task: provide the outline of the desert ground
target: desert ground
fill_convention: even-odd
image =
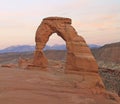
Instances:
[[[87,84],[84,80],[83,75],[70,74],[66,74],[64,73],[65,63],[64,59],[63,54],[66,55],[65,52],[60,51],[62,52],[56,53],[59,55],[55,57],[53,57],[49,50],[46,53],[49,60],[49,65],[47,69],[48,70],[31,69],[27,69],[24,67],[21,68],[17,66],[19,56],[29,59],[33,58],[33,51],[32,53],[26,52],[28,53],[10,53],[6,55],[7,54],[3,55],[3,53],[0,58],[1,58],[0,76],[0,104],[118,104],[119,100],[119,97],[115,94],[111,94],[111,92],[107,92],[103,93],[101,91],[87,88],[85,87],[88,83]],[[1,66],[5,64],[7,64],[9,67],[7,67]],[[52,55],[55,55],[56,51],[51,51],[55,54]],[[9,66],[8,63],[12,63],[13,64],[9,64]],[[3,58],[4,60],[1,59]]]
[[[54,65],[47,70],[49,71],[32,70],[28,70],[16,68],[0,68],[0,104],[118,104],[116,98],[106,93],[104,94],[104,98],[102,94],[96,94],[98,93],[93,91],[95,90],[84,88],[84,84],[83,77],[79,75],[64,74],[62,67],[60,70],[58,67],[60,64],[61,63],[53,62],[50,64]]]

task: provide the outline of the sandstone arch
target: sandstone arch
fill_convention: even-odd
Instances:
[[[65,72],[77,71],[88,72],[96,72],[98,71],[98,67],[96,62],[92,54],[85,41],[82,37],[78,35],[76,31],[71,25],[71,20],[70,18],[54,17],[47,17],[49,18],[44,18],[37,30],[35,39],[36,43],[36,49],[34,57],[34,61],[33,62],[34,66],[43,67],[41,68],[46,68],[48,64],[47,58],[45,57],[43,52],[42,50],[45,46],[50,36],[54,33],[56,33],[66,42],[67,52],[66,67]]]

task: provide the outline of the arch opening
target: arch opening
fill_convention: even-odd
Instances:
[[[50,46],[51,47],[57,45],[66,45],[66,44],[65,40],[56,33],[55,33],[51,34],[51,35],[48,40],[46,44],[46,46]]]
[[[48,66],[49,70],[54,70],[55,68],[55,71],[64,72],[66,60],[66,43],[63,38],[56,33],[52,33],[54,34],[51,34],[46,44],[46,45],[43,50],[44,50],[44,53],[48,60]]]

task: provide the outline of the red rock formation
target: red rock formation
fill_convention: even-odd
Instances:
[[[30,60],[20,57],[19,58],[18,63],[18,67],[21,68],[25,68],[30,64]]]
[[[83,77],[84,82],[83,86],[86,88],[92,89],[96,91],[96,88],[99,88],[99,91],[104,89],[104,86],[98,74],[98,66],[95,59],[92,54],[85,41],[82,37],[78,35],[76,31],[71,25],[71,19],[67,18],[55,17],[48,17],[50,18],[45,18],[40,25],[37,30],[36,35],[35,42],[36,40],[36,49],[33,64],[38,67],[38,66],[41,67],[40,69],[46,68],[48,66],[47,63],[48,63],[46,58],[43,53],[42,50],[45,46],[49,38],[52,34],[52,33],[56,33],[64,40],[65,40],[67,48],[67,58],[66,62],[65,73],[79,74],[80,75]]]
[[[34,62],[33,62],[35,66],[43,67],[43,68],[47,67],[47,63],[48,63],[46,58],[43,53],[42,50],[45,46],[50,37],[53,33],[57,33],[63,40],[65,40],[67,48],[67,54],[66,67],[65,72],[77,71],[82,72],[98,72],[98,67],[96,61],[91,53],[91,52],[87,45],[85,41],[82,37],[78,35],[76,31],[71,25],[71,19],[67,18],[55,17],[48,17],[50,18],[45,18],[40,25],[37,30],[36,35],[35,42],[36,40],[36,49],[34,58]]]

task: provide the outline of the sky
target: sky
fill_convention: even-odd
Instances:
[[[35,35],[37,27],[39,26],[43,18],[53,16],[67,17],[72,19],[72,26],[76,29],[77,33],[86,39],[87,44],[93,44],[102,45],[115,42],[119,42],[120,40],[120,0],[0,0],[0,49],[2,49],[9,46],[18,45],[22,45],[26,44],[31,45],[35,45]],[[65,44],[65,43],[61,37],[60,37],[55,34],[53,34],[50,38],[47,44],[51,45],[58,44]]]

